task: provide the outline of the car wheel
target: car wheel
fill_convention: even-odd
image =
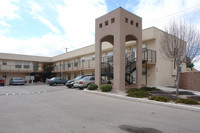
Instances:
[[[71,86],[66,86],[69,88],[71,88]]]
[[[58,83],[53,83],[54,86],[58,85],[56,84]]]

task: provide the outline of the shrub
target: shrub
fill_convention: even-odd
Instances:
[[[90,84],[88,87],[88,90],[97,90],[98,86],[97,85],[93,83],[94,84]]]
[[[191,99],[187,99],[181,98],[177,100],[176,99],[175,103],[179,103],[188,104],[194,104],[192,105],[200,104],[195,100]]]
[[[131,93],[131,91],[126,95],[130,97],[135,97],[139,98],[148,97],[150,94],[148,92],[141,90],[137,90],[133,91]]]
[[[109,84],[104,84],[100,85],[100,88],[102,92],[110,92],[112,90],[112,86]]]
[[[167,97],[163,96],[153,96],[148,98],[150,99],[148,100],[153,100],[163,102],[167,102],[171,100]]]
[[[155,87],[141,87],[140,90],[147,91],[153,91],[158,90],[156,91],[160,90]]]
[[[140,90],[137,88],[132,88],[128,90],[127,89],[126,93],[129,93]]]

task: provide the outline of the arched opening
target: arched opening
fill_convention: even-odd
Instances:
[[[131,34],[125,36],[126,50],[125,48],[126,52],[125,50],[126,57],[125,60],[126,58],[125,65],[125,80],[126,82],[124,83],[128,84],[132,84],[136,83],[136,63],[137,47],[137,39],[138,41],[137,37],[136,37],[133,35],[129,35]]]
[[[101,40],[100,38],[101,52],[101,76],[103,80],[107,80],[110,85],[111,83],[112,85],[114,76],[113,71],[114,69],[113,64],[113,50],[114,40],[114,36],[112,35],[106,35],[108,36],[104,36]]]

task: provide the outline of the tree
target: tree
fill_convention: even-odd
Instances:
[[[189,57],[186,57],[186,66],[192,70],[194,66],[194,65]]]
[[[181,20],[177,21],[173,20],[169,25],[169,26],[165,28],[165,31],[161,39],[161,54],[169,59],[174,62],[175,67],[177,72],[176,73],[175,86],[176,84],[176,96],[178,96],[179,86],[179,81],[181,65],[187,61],[187,56],[194,64],[194,62],[199,60],[198,56],[200,55],[200,33],[198,29],[194,26],[185,22],[186,21]]]

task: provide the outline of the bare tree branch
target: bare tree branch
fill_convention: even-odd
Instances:
[[[169,25],[169,26],[165,28],[165,30],[164,34],[161,39],[161,51],[162,55],[163,55],[172,61],[174,61],[174,63],[176,67],[177,73],[176,77],[177,95],[178,96],[179,83],[180,67],[182,63],[186,63],[186,59],[188,58],[193,62],[195,62],[199,60],[200,58],[198,58],[200,55],[200,33],[198,29],[194,26],[185,22],[186,21],[180,20],[179,21],[173,20]]]

